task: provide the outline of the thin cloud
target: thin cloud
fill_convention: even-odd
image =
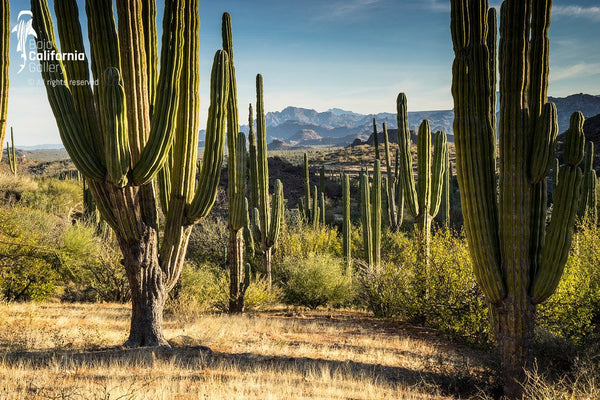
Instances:
[[[329,17],[330,18],[345,17],[356,14],[362,11],[370,6],[374,5],[381,0],[353,0],[351,1],[339,1],[332,3],[330,3],[325,14],[321,16],[325,18]]]
[[[551,69],[550,74],[551,80],[556,81],[578,77],[581,77],[593,75],[600,74],[600,63],[589,64],[583,62],[565,68],[557,69]]]
[[[594,7],[572,6],[552,6],[552,15],[560,17],[585,18],[590,19],[594,21],[600,21],[600,7]]]
[[[430,0],[429,2],[426,2],[425,7],[431,11],[435,12],[444,13],[449,13],[451,9],[449,1]]]

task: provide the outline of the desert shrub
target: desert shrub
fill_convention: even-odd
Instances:
[[[229,234],[226,220],[222,218],[213,216],[209,216],[194,226],[190,238],[187,255],[187,260],[198,265],[205,263],[209,263],[219,265],[224,264],[226,259]]]
[[[284,226],[280,235],[273,258],[273,264],[279,264],[290,258],[300,258],[305,256],[310,253],[321,254],[327,254],[336,257],[341,257],[342,249],[341,239],[336,229],[328,226],[322,226],[314,229],[297,219],[295,219]]]
[[[73,301],[100,301],[124,302],[130,300],[130,292],[124,267],[119,263],[122,257],[115,240],[109,235],[100,238],[96,233],[96,228],[92,225],[80,222],[67,227],[61,235],[60,248],[62,259],[62,269],[67,280],[65,290],[62,296],[62,300]]]
[[[70,180],[60,180],[52,178],[42,179],[37,180],[37,188],[34,190],[27,190],[22,193],[21,202],[24,206],[57,215],[66,215],[81,202],[82,191],[81,187],[77,182]]]
[[[476,285],[466,243],[463,237],[446,230],[439,230],[432,235],[428,270],[423,274],[424,263],[417,259],[417,242],[409,239],[402,233],[386,233],[382,242],[382,253],[386,254],[385,260],[379,268],[371,268],[363,267],[358,274],[360,299],[365,307],[380,317],[398,317],[409,321],[418,322],[460,336],[474,342],[487,342],[491,336],[487,305],[483,295]]]
[[[563,275],[555,293],[544,303],[538,307],[538,328],[546,330],[555,335],[578,342],[591,334],[600,332],[600,267],[600,227],[585,222],[579,225],[574,236],[571,251]]]
[[[0,208],[0,295],[7,301],[43,300],[52,296],[56,293],[60,275],[59,270],[61,263],[60,255],[57,251],[57,234],[64,226],[64,221],[38,210],[30,209],[19,206],[12,207],[6,206]]]
[[[274,270],[275,275],[282,286],[284,294],[284,301],[290,304],[306,306],[313,309],[325,305],[339,306],[351,303],[354,297],[354,290],[351,278],[343,274],[344,267],[342,259],[326,254],[310,252],[299,257],[286,257]]]
[[[14,204],[22,199],[23,193],[37,190],[38,186],[36,181],[28,177],[15,176],[9,173],[0,174],[0,198],[9,203],[10,204]]]
[[[245,311],[258,311],[266,309],[280,303],[283,297],[283,292],[278,286],[274,285],[269,289],[267,281],[260,279],[252,279],[245,293]]]

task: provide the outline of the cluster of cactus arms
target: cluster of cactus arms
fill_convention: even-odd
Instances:
[[[455,113],[454,128],[458,177],[466,234],[477,281],[493,308],[502,358],[505,394],[510,398],[521,398],[523,369],[528,366],[530,346],[533,338],[535,307],[553,293],[560,279],[570,249],[572,229],[577,211],[582,173],[578,166],[583,157],[584,138],[582,130],[583,116],[579,113],[573,114],[564,149],[564,164],[560,168],[550,224],[546,225],[547,190],[546,178],[554,161],[555,139],[558,131],[556,107],[547,101],[549,48],[548,33],[551,5],[550,0],[505,0],[501,7],[499,55],[500,92],[499,141],[500,152],[499,179],[497,183],[495,115],[496,82],[496,10],[488,7],[488,1],[451,0],[451,29],[455,55],[452,86]]]
[[[351,201],[350,194],[350,183],[349,176],[343,173],[342,178],[342,204],[343,214],[342,237],[343,256],[344,258],[346,269],[346,274],[350,277],[352,270],[351,245],[351,239],[352,225],[350,213],[350,205]]]
[[[419,127],[417,141],[418,178],[416,184],[414,180],[411,152],[410,131],[408,122],[407,99],[405,93],[400,93],[397,99],[397,110],[399,157],[400,178],[404,194],[404,200],[415,220],[420,238],[420,256],[424,262],[428,263],[431,224],[432,220],[437,214],[441,205],[443,181],[446,165],[447,141],[445,132],[440,131],[436,132],[434,141],[433,162],[432,164],[431,137],[431,131],[427,120],[422,121]]]
[[[365,260],[369,267],[379,267],[381,259],[381,221],[382,197],[380,160],[375,160],[374,167],[372,184],[369,186],[369,180],[368,173],[364,171],[360,173],[359,184],[361,215],[361,222],[363,230],[363,241]]]
[[[270,202],[269,197],[269,179],[267,153],[266,124],[264,111],[263,90],[263,77],[259,74],[256,79],[257,105],[256,103],[257,121],[257,166],[256,177],[258,185],[258,208],[256,212],[259,220],[257,227],[259,231],[263,265],[263,276],[270,287],[272,280],[271,268],[272,260],[272,250],[278,239],[284,215],[284,208],[283,185],[279,179],[275,180],[274,193]]]
[[[14,138],[13,129],[11,126],[11,139],[10,144],[7,142],[6,148],[7,156],[9,164],[9,167],[14,176],[17,176],[17,167],[18,163],[14,142]]]
[[[10,36],[11,32],[10,27],[10,7],[9,0],[0,0],[0,69],[0,144],[4,142],[5,136],[7,111],[8,107],[9,75],[9,66],[10,56],[9,52],[10,48]],[[0,153],[0,160],[1,158],[1,151]]]
[[[154,1],[126,0],[117,2],[116,14],[109,0],[86,1],[92,81],[88,61],[62,61],[46,56],[40,63],[49,101],[55,116],[62,141],[76,167],[83,175],[103,219],[113,228],[120,246],[132,296],[131,327],[127,346],[168,345],[162,332],[162,314],[167,295],[179,278],[193,224],[207,215],[214,204],[222,165],[230,81],[229,56],[224,49],[215,53],[210,82],[210,103],[207,120],[205,149],[197,185],[196,165],[199,125],[199,25],[198,0],[165,2],[159,67],[156,27],[156,6]],[[85,53],[77,0],[54,0],[61,53]],[[58,51],[51,14],[46,0],[32,0],[33,26],[37,34],[37,48],[40,53]],[[163,233],[159,238],[158,200],[165,215]],[[98,86],[68,84],[73,80],[79,83],[98,81]],[[159,189],[160,199],[156,196],[156,185]]]
[[[591,223],[595,224],[597,220],[597,196],[596,192],[597,184],[597,176],[593,167],[594,151],[594,146],[593,142],[587,142],[585,146],[585,150],[583,170],[582,192],[581,194],[579,210],[579,217],[587,219]]]
[[[233,53],[233,46],[231,16],[227,12],[222,15],[222,41],[223,49],[227,52],[229,61],[228,65],[229,71],[229,90],[227,102],[227,138],[228,160],[227,168],[228,172],[228,226],[229,234],[228,257],[227,256],[230,276],[230,289],[229,312],[243,312],[244,304],[244,271],[245,267],[244,258],[245,247],[244,242],[244,228],[246,221],[246,213],[245,204],[247,156],[245,135],[239,131],[239,116],[237,100],[237,89]]]
[[[395,172],[392,172],[391,157],[390,152],[389,137],[386,123],[383,123],[384,146],[385,154],[385,159],[387,171],[387,175],[385,181],[385,185],[384,195],[390,229],[391,231],[395,232],[399,231],[403,221],[404,207],[403,188],[398,176],[399,170],[398,162],[399,154],[397,150],[396,157]]]

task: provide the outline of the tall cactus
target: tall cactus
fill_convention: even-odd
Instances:
[[[279,178],[275,182],[274,194],[270,203],[269,198],[269,179],[267,153],[266,126],[264,110],[263,91],[263,80],[262,75],[258,74],[256,78],[257,104],[257,160],[258,167],[257,176],[259,192],[259,210],[262,255],[263,261],[263,276],[270,287],[272,280],[271,267],[272,261],[272,249],[278,239],[284,214],[284,209],[283,186]]]
[[[442,197],[442,191],[447,145],[446,133],[440,131],[436,132],[434,141],[433,162],[432,167],[431,140],[431,131],[427,120],[422,121],[419,127],[417,141],[418,178],[416,185],[414,179],[410,143],[410,133],[408,121],[407,100],[405,93],[400,93],[397,99],[397,109],[400,176],[404,193],[404,198],[410,212],[414,217],[418,228],[420,247],[420,257],[427,265],[429,256],[431,221],[438,213]]]
[[[387,178],[385,181],[386,207],[391,231],[397,232],[400,228],[403,222],[404,204],[402,186],[399,180],[398,173],[398,153],[396,153],[396,164],[395,173],[392,172],[390,149],[389,142],[389,137],[386,123],[383,123],[384,146],[385,154],[385,159],[387,171]]]
[[[250,200],[249,209],[251,210],[258,207],[258,188],[257,173],[258,169],[257,152],[256,137],[254,131],[254,121],[252,104],[249,104],[249,120],[248,118],[249,128],[248,140],[249,148],[249,171],[248,171],[250,187]]]
[[[229,313],[242,313],[244,306],[244,292],[243,288],[245,263],[244,262],[244,240],[243,231],[245,223],[245,214],[246,170],[247,166],[246,143],[245,135],[239,131],[239,117],[237,99],[237,89],[233,56],[233,43],[231,17],[229,13],[225,12],[222,17],[222,41],[223,49],[227,52],[229,61],[229,96],[227,100],[227,136],[228,162],[227,166],[228,174],[228,226],[229,232],[228,259],[230,278]]]
[[[350,185],[349,176],[343,173],[342,180],[342,199],[343,217],[342,236],[343,254],[346,266],[346,275],[350,276],[352,271],[351,244],[351,235],[352,225],[350,215]]]
[[[377,125],[376,118],[373,118],[373,139],[375,151],[375,159],[380,160],[379,145],[379,139],[377,129]]]
[[[496,69],[496,10],[488,7],[488,1],[451,0],[451,29],[455,55],[452,86],[455,114],[454,125],[458,178],[466,232],[476,279],[495,311],[498,341],[501,347],[505,394],[510,398],[521,398],[523,367],[527,365],[529,350],[533,337],[535,307],[553,293],[561,276],[570,246],[572,228],[578,205],[581,170],[577,167],[583,156],[582,114],[577,113],[572,116],[565,147],[565,164],[560,169],[551,222],[546,228],[546,177],[554,159],[554,147],[557,130],[556,106],[547,102],[549,40],[547,35],[550,22],[551,0],[505,0],[501,7],[500,38],[500,114],[499,118],[500,174],[499,186],[496,179],[495,85]]]
[[[379,267],[381,258],[381,173],[379,160],[375,160],[372,185],[370,189],[368,172],[361,172],[360,177],[360,193],[361,221],[363,229],[363,240],[365,255],[365,260],[370,267]]]
[[[11,135],[10,146],[8,142],[7,141],[7,146],[6,148],[8,161],[9,163],[9,167],[11,171],[16,178],[17,175],[18,163],[14,141],[13,127],[11,127]]]
[[[597,218],[597,194],[596,196],[597,178],[596,173],[593,168],[594,148],[594,143],[588,141],[585,146],[584,164],[583,171],[582,191],[579,206],[579,211],[578,213],[580,218],[585,218],[591,223],[596,224]]]
[[[164,8],[162,45],[159,66],[153,1],[127,0],[117,2],[118,31],[112,2],[107,0],[89,0],[86,5],[92,77],[100,82],[98,86],[83,85],[69,86],[70,80],[91,82],[87,61],[60,61],[45,56],[42,61],[42,75],[63,143],[78,170],[83,174],[102,217],[113,229],[120,245],[132,295],[132,311],[130,333],[125,346],[168,346],[162,331],[162,312],[167,295],[179,278],[193,224],[208,214],[215,200],[222,164],[230,73],[227,51],[217,50],[213,63],[205,149],[200,176],[196,186],[196,166],[199,124],[199,27],[198,0],[166,2]],[[54,0],[62,53],[85,52],[76,0]],[[32,0],[33,26],[37,34],[37,46],[40,53],[51,49],[58,52],[51,15],[46,0]],[[159,244],[159,224],[155,180],[160,188],[160,202],[165,215],[164,231]]]
[[[302,216],[305,221],[311,221],[311,206],[310,181],[310,174],[308,160],[308,155],[305,151],[303,158],[303,174],[304,172],[303,178],[304,194],[304,199],[302,203],[301,203],[303,211],[303,215]]]
[[[10,7],[9,0],[0,0],[0,84],[0,144],[4,143],[5,137],[7,111],[8,107],[9,76],[10,48],[10,36],[11,32],[10,27]],[[0,153],[0,160],[1,158],[1,151]]]
[[[437,217],[440,224],[445,227],[448,228],[450,224],[450,185],[452,173],[449,157],[449,151],[447,147],[444,161],[445,165],[442,190],[442,198],[439,212]]]

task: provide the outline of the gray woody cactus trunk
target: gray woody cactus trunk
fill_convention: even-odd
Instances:
[[[8,105],[9,73],[9,66],[10,56],[9,52],[10,48],[10,36],[11,32],[10,27],[10,7],[9,0],[0,0],[0,145],[4,143],[6,126],[6,121]],[[0,160],[2,155],[0,150]]]
[[[581,170],[577,167],[583,156],[582,116],[578,113],[573,115],[565,146],[565,164],[560,169],[550,225],[546,226],[546,177],[554,160],[554,148],[557,131],[556,107],[547,101],[549,43],[547,36],[550,19],[551,1],[536,0],[530,1],[505,0],[501,8],[500,45],[500,161],[499,186],[496,180],[495,86],[496,68],[496,11],[486,1],[451,0],[451,28],[455,54],[452,89],[455,112],[454,125],[458,178],[466,232],[477,281],[492,305],[497,319],[497,335],[502,355],[505,394],[510,398],[520,398],[521,385],[533,337],[535,306],[549,297],[555,289],[561,276],[571,243],[571,234],[578,203]]]
[[[162,312],[167,295],[179,278],[193,224],[207,215],[214,203],[223,157],[225,119],[229,85],[229,69],[227,52],[220,50],[216,53],[211,76],[211,89],[205,151],[197,188],[195,183],[199,124],[199,20],[197,0],[165,2],[162,45],[159,70],[156,30],[155,1],[121,0],[117,1],[118,32],[111,0],[88,0],[86,6],[93,78],[99,81],[99,86],[81,85],[68,86],[70,81],[90,81],[87,61],[42,61],[42,75],[63,143],[78,170],[84,175],[102,217],[114,230],[123,254],[123,262],[131,288],[132,302],[131,328],[127,346],[167,345],[162,329]],[[84,52],[77,2],[73,0],[55,0],[55,7],[62,53]],[[46,0],[32,0],[33,23],[40,51],[58,51],[52,21]],[[160,201],[165,217],[164,233],[159,243],[159,232],[155,180],[160,188]]]
[[[414,179],[410,143],[410,133],[408,121],[407,100],[404,93],[400,93],[397,99],[397,108],[399,159],[400,178],[404,194],[404,199],[410,212],[414,217],[416,221],[420,244],[420,258],[427,266],[429,258],[429,253],[431,222],[438,212],[442,198],[442,192],[447,146],[446,134],[441,131],[436,132],[434,142],[433,163],[432,167],[431,140],[431,131],[427,120],[422,121],[418,131],[417,146],[418,178],[416,184]]]

